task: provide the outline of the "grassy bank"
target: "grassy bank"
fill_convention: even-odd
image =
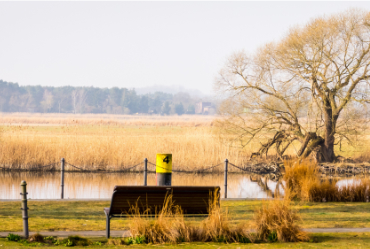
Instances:
[[[31,231],[55,231],[59,230],[72,231],[105,230],[105,216],[103,212],[103,207],[108,207],[110,203],[107,201],[95,201],[91,202],[83,201],[29,201],[29,225]],[[370,211],[368,203],[296,203],[292,206],[302,215],[302,227],[305,228],[361,227],[370,227]],[[20,206],[20,201],[15,202],[0,202],[0,231],[22,231],[22,220]],[[236,223],[242,220],[251,220],[254,210],[262,205],[262,201],[222,201],[220,206],[224,209],[228,209],[231,221]],[[127,220],[123,219],[111,219],[111,230],[120,230],[127,229]],[[193,219],[195,223],[201,221]]]
[[[103,242],[103,246],[88,246],[90,247],[99,248],[103,247],[110,248],[120,248],[124,247],[133,248],[156,248],[160,247],[167,248],[179,248],[188,249],[196,247],[197,248],[205,248],[207,249],[222,248],[260,248],[320,248],[331,247],[340,249],[343,248],[370,248],[370,233],[363,233],[359,234],[351,233],[323,233],[321,234],[310,234],[311,242],[289,243],[270,243],[248,244],[244,244],[234,243],[230,244],[220,243],[182,243],[178,245],[171,245],[167,244],[161,245],[147,245],[111,246],[105,244],[106,240],[99,238],[91,238],[92,241],[99,241]],[[17,242],[7,242],[5,238],[0,238],[0,248],[26,248]],[[64,246],[54,246],[50,248],[67,248]],[[72,247],[75,248],[87,248],[85,247]],[[43,246],[41,247],[45,248],[47,247]]]

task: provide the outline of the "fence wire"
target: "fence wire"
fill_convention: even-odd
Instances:
[[[141,163],[139,163],[128,168],[124,168],[123,170],[110,171],[104,170],[100,170],[98,171],[102,173],[106,173],[123,172],[127,172],[134,168],[138,166],[143,163],[139,162]],[[91,172],[95,170],[87,170],[76,166],[68,162],[65,162],[65,164],[71,166],[84,172]]]
[[[251,167],[250,166],[248,167],[243,167],[243,168],[239,166],[235,165],[234,164],[229,162],[228,164],[231,166],[232,166],[239,169],[243,171],[250,172],[251,172]]]
[[[218,164],[213,166],[210,166],[209,168],[198,170],[186,171],[188,170],[172,170],[172,172],[187,173],[203,173],[208,170],[212,169],[221,165],[223,165],[223,163]],[[149,164],[153,166],[167,170],[167,169],[157,165],[148,161],[148,165]]]

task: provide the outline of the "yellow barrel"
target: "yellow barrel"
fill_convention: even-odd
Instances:
[[[156,154],[156,173],[172,173],[172,154]]]

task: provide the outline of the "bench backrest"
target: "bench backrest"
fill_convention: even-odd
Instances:
[[[114,189],[111,201],[109,216],[116,216],[125,215],[130,212],[130,208],[138,203],[141,213],[149,207],[153,215],[156,209],[161,209],[165,200],[166,195],[172,194],[172,199],[175,205],[180,205],[185,215],[186,214],[208,214],[210,197],[217,198],[217,203],[219,206],[219,194],[220,188],[217,186],[171,186],[116,186]]]

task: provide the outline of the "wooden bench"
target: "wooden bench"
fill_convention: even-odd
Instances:
[[[110,207],[104,209],[106,216],[106,237],[110,238],[110,220],[114,217],[120,217],[127,216],[129,213],[131,208],[137,204],[140,209],[140,213],[149,207],[154,211],[155,209],[160,210],[164,202],[166,195],[171,194],[174,205],[180,205],[185,215],[197,215],[201,214],[204,215],[208,214],[210,195],[217,196],[219,205],[219,196],[220,187],[216,186],[210,186],[206,187],[202,186],[115,186],[112,197]]]

